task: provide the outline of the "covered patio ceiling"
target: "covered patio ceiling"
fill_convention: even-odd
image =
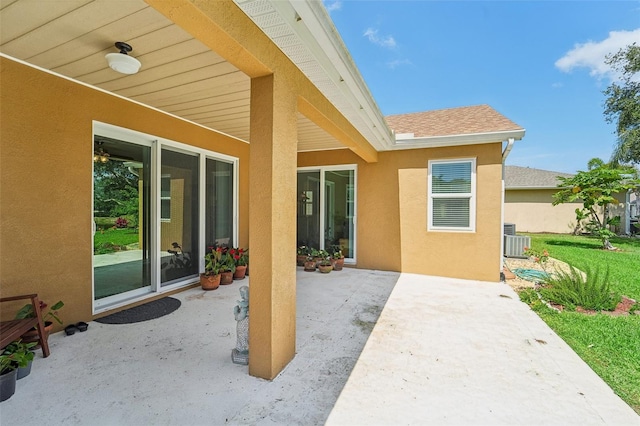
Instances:
[[[76,0],[52,1],[0,0],[0,53],[27,63],[165,112],[249,143],[250,78],[220,56],[142,0],[108,1]],[[245,12],[273,40],[370,143],[377,150],[383,150],[392,143],[392,135],[356,68],[339,38],[322,4],[264,0],[235,0]],[[298,133],[298,151],[308,151],[346,148],[343,144],[302,114],[297,113]],[[108,67],[104,54],[117,52],[115,41],[125,41],[133,47],[131,54],[143,64],[141,70],[135,75],[119,74]],[[306,24],[318,26],[323,28],[309,28]]]

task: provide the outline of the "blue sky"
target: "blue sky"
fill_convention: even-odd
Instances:
[[[324,3],[383,114],[387,115],[482,104],[488,104],[527,130],[524,140],[516,142],[506,164],[572,173],[585,169],[589,158],[598,157],[608,160],[615,144],[614,126],[605,122],[603,114],[604,91],[613,77],[604,63],[604,56],[636,41],[640,44],[640,1],[479,1],[403,1],[325,0]]]

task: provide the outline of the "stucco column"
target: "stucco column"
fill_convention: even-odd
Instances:
[[[250,168],[249,228],[250,272],[249,374],[271,380],[282,370],[295,355],[296,313],[296,273],[294,260],[296,241],[296,191],[297,143],[296,98],[285,81],[276,74],[263,77],[253,78],[251,83]]]

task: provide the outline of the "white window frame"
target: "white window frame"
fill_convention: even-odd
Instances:
[[[476,186],[476,158],[455,158],[457,159],[435,160],[428,160],[428,208],[427,217],[428,215],[427,227],[428,231],[463,232],[475,232],[476,228],[476,199],[477,195]],[[432,191],[432,172],[434,164],[459,164],[462,163],[471,163],[471,192],[467,193],[440,193],[434,194]],[[434,226],[433,222],[433,201],[435,198],[460,199],[469,199],[469,227]]]

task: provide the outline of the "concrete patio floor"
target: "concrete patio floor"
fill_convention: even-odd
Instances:
[[[174,296],[182,301],[182,306],[170,315],[154,320],[130,325],[110,325],[91,322],[87,332],[66,337],[63,332],[50,336],[51,356],[44,360],[38,353],[31,374],[18,382],[15,396],[0,404],[0,425],[115,425],[335,424],[640,424],[640,418],[532,312],[507,285],[443,279],[407,274],[349,269],[325,275],[298,271],[297,356],[273,382],[250,377],[245,366],[231,364],[230,353],[235,344],[235,322],[231,311],[239,298],[239,286],[249,284],[247,279],[208,293],[194,288]]]

